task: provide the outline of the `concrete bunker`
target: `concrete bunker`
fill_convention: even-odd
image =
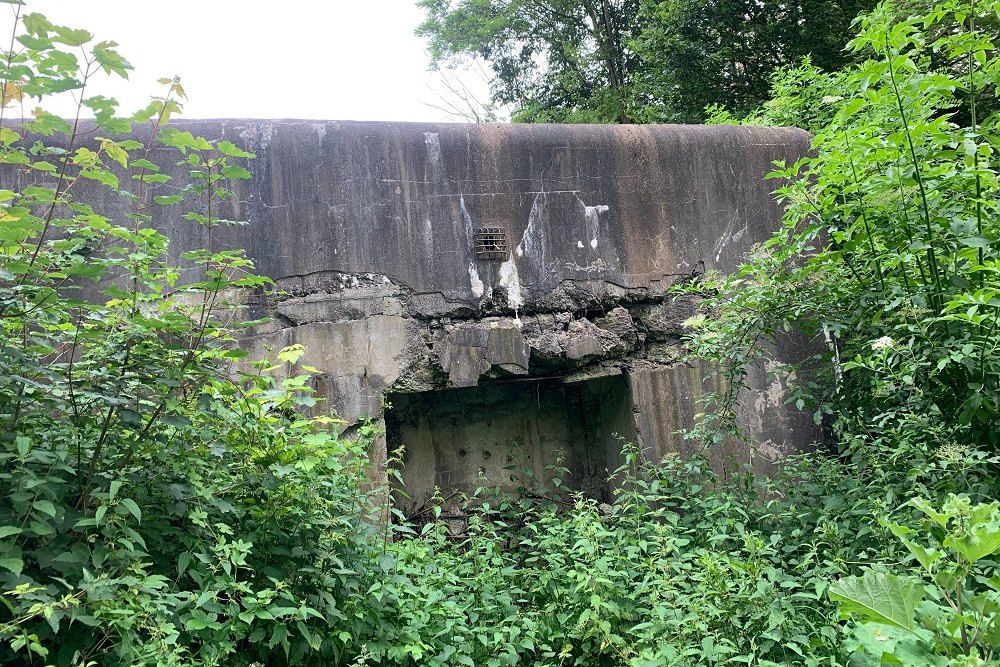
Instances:
[[[388,437],[372,445],[373,482],[382,482],[389,446],[406,441],[412,500],[421,503],[430,489],[473,489],[479,469],[495,474],[522,445],[539,473],[561,447],[570,455],[571,483],[591,497],[607,498],[606,475],[619,450],[615,432],[631,439],[651,458],[689,451],[676,431],[691,427],[703,393],[714,390],[711,368],[683,361],[681,339],[696,304],[674,298],[670,287],[710,272],[728,273],[779,225],[782,209],[771,194],[776,183],[763,180],[775,161],[794,162],[809,150],[810,136],[797,129],[714,126],[482,125],[232,120],[182,121],[177,126],[214,142],[226,140],[258,156],[246,165],[253,178],[234,185],[234,198],[216,214],[245,224],[217,228],[210,239],[219,248],[242,248],[277,288],[246,304],[250,318],[264,320],[240,341],[255,359],[291,344],[304,345],[302,363],[320,370],[317,382],[324,405],[350,429],[364,420],[386,425]],[[715,449],[712,461],[725,469],[749,463],[764,473],[784,454],[807,446],[817,436],[813,422],[784,404],[783,383],[759,371],[743,397],[742,420],[754,443]],[[179,207],[162,207],[153,222],[170,238],[173,260],[208,243],[204,228],[183,219]],[[129,201],[83,182],[79,196],[126,220]],[[164,173],[183,178],[185,166],[164,148]],[[473,449],[469,436],[484,437]]]
[[[565,486],[605,503],[612,500],[609,473],[619,466],[623,441],[635,442],[635,428],[632,403],[624,377],[620,374],[568,382],[561,378],[530,378],[484,383],[476,386],[412,393],[389,393],[385,417],[388,452],[397,452],[402,462],[403,494],[396,494],[397,506],[408,518],[423,509],[436,492],[447,502],[473,493],[478,486],[499,487],[502,491],[535,493],[557,475]]]

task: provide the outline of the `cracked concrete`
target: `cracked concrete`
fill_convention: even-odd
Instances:
[[[677,431],[692,426],[703,393],[720,389],[708,369],[678,362],[685,321],[695,312],[692,301],[666,298],[670,286],[705,271],[729,272],[779,225],[781,209],[770,194],[776,183],[763,180],[775,160],[795,161],[809,150],[809,136],[800,130],[725,126],[607,126],[491,125],[225,120],[181,122],[178,126],[213,141],[225,139],[256,153],[249,181],[236,183],[234,200],[218,214],[249,223],[215,230],[214,241],[222,248],[241,247],[278,288],[247,305],[251,316],[272,318],[245,338],[253,354],[299,342],[307,348],[302,362],[321,370],[316,387],[326,407],[351,425],[364,418],[389,419],[390,441],[376,444],[375,463],[384,462],[387,447],[404,447],[421,460],[408,459],[408,483],[417,498],[435,484],[466,490],[478,472],[510,457],[542,473],[560,448],[570,450],[577,487],[593,490],[617,459],[618,435],[638,443],[653,457],[689,450]],[[722,469],[749,463],[765,471],[777,456],[807,445],[816,434],[810,423],[783,404],[778,386],[761,371],[753,380],[744,418],[759,447],[749,449],[730,444],[712,452]],[[174,257],[206,243],[204,230],[180,218],[180,211],[164,209],[153,222],[171,237]],[[509,251],[503,260],[476,256],[473,238],[478,228],[501,228]],[[95,187],[92,194],[113,211],[126,203]],[[392,395],[397,405],[384,415],[383,396]],[[166,167],[166,171],[182,178],[182,167]]]

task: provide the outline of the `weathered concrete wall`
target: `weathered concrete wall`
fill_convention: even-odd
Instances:
[[[513,492],[522,488],[537,492],[540,485],[558,475],[566,485],[606,502],[612,501],[607,473],[620,465],[620,437],[634,442],[635,430],[631,401],[622,375],[568,383],[557,379],[528,379],[429,392],[389,394],[390,409],[386,415],[389,450],[402,450],[407,497],[399,503],[408,515],[425,506],[435,488],[445,500],[461,493],[472,494],[478,486],[497,486]]]
[[[301,342],[308,350],[303,361],[323,371],[317,386],[331,409],[351,424],[366,416],[382,419],[382,395],[392,391],[398,413],[390,415],[391,437],[406,445],[414,499],[426,498],[434,484],[465,490],[488,448],[496,462],[535,452],[534,467],[550,461],[557,443],[568,451],[576,482],[599,494],[598,458],[613,468],[617,460],[615,433],[635,439],[654,456],[686,450],[676,431],[691,426],[710,373],[678,362],[682,322],[694,312],[692,304],[663,298],[668,287],[703,270],[729,271],[778,225],[781,212],[763,178],[775,160],[793,161],[809,150],[809,136],[799,130],[721,126],[540,126],[224,120],[185,122],[181,127],[212,140],[229,140],[259,156],[248,165],[254,177],[238,185],[234,203],[220,215],[249,224],[216,231],[215,244],[243,248],[280,290],[251,304],[256,314],[274,317],[246,339],[253,353]],[[808,444],[815,435],[808,422],[789,412],[762,374],[747,401],[746,421],[759,442],[756,450],[725,449],[714,452],[721,467],[750,462],[764,470],[777,455]],[[204,229],[176,217],[155,220],[172,238],[174,254],[205,245]],[[476,255],[477,229],[496,228],[507,244],[493,257]],[[447,401],[460,395],[467,410],[460,418]],[[156,161],[171,165],[177,157],[164,151]]]

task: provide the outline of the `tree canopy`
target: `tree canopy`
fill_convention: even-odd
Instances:
[[[628,122],[627,95],[639,61],[629,44],[638,36],[641,0],[494,0],[419,0],[418,5],[427,11],[427,19],[417,28],[417,34],[428,38],[433,66],[448,65],[473,57],[488,61],[494,73],[492,94],[496,102],[514,106],[516,119],[531,121]]]
[[[654,122],[701,122],[707,105],[720,104],[738,113],[747,113],[768,99],[773,74],[780,68],[796,64],[807,55],[819,70],[829,71],[842,67],[849,59],[843,48],[851,33],[851,24],[856,15],[874,5],[871,0],[798,0],[792,3],[781,0],[663,0],[659,2],[645,2],[642,9],[643,31],[633,46],[644,66],[633,93],[637,119]]]
[[[472,57],[487,60],[493,71],[492,95],[495,102],[513,106],[515,120],[534,122],[696,122],[703,119],[705,106],[719,103],[744,114],[766,100],[773,71],[811,54],[813,64],[824,70],[840,67],[848,60],[843,51],[855,15],[875,4],[870,0],[588,0],[419,0],[418,5],[427,11],[427,19],[417,28],[417,34],[428,38],[433,67],[452,66]]]

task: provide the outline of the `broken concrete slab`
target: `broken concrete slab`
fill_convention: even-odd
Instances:
[[[518,375],[527,375],[529,371],[529,348],[517,323],[508,319],[489,318],[484,320],[466,323],[451,327],[439,348],[439,364],[449,375],[450,384],[457,387],[477,386],[480,377],[495,369],[505,374]]]
[[[340,322],[320,322],[285,328],[270,333],[247,337],[242,341],[252,358],[265,358],[275,350],[295,344],[302,344],[307,351],[303,363],[321,370],[315,379],[318,396],[329,411],[351,425],[366,417],[381,417],[383,392],[394,384],[418,351],[419,340],[418,325],[414,320],[398,316],[377,315],[364,319]]]

